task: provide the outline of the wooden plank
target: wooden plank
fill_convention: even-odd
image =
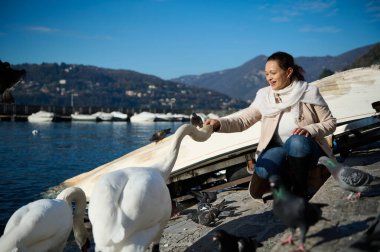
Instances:
[[[212,187],[208,188],[202,191],[215,191],[239,185],[245,183],[249,182],[251,179],[251,175],[248,176],[240,179],[235,180],[222,184]]]

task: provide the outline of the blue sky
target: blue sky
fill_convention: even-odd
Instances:
[[[127,69],[158,76],[164,79],[174,78],[187,74],[201,74],[236,67],[261,54],[268,56],[278,50],[286,51],[295,56],[336,56],[352,49],[380,42],[380,1],[351,0],[305,1],[293,0],[287,1],[189,0],[40,0],[1,0],[0,5],[0,60],[13,64],[26,63],[62,63],[91,65],[116,69]]]

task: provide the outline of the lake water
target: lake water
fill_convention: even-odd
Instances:
[[[149,143],[150,138],[154,132],[170,127],[173,132],[184,123],[162,122],[139,124],[135,124],[123,122],[68,122],[35,124],[27,122],[0,122],[0,169],[1,173],[0,180],[0,236],[2,235],[6,223],[12,214],[20,207],[28,203],[43,197],[43,193],[67,179],[100,166],[113,160]],[[38,134],[32,134],[33,130],[37,130]]]

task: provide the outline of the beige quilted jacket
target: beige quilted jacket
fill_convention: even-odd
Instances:
[[[333,157],[332,151],[328,139],[335,130],[336,128],[336,120],[327,106],[314,105],[300,102],[300,114],[297,123],[299,127],[306,129],[317,142],[325,153],[330,157]],[[279,122],[280,114],[272,117],[265,116],[263,117],[259,111],[252,107],[248,107],[240,112],[229,116],[220,118],[219,120],[221,124],[219,131],[224,133],[233,132],[239,132],[249,128],[257,122],[261,120],[262,124],[259,142],[256,153],[256,157],[266,148],[273,136]]]

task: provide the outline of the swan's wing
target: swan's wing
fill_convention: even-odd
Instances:
[[[56,245],[66,241],[70,233],[72,226],[72,212],[68,205],[62,201],[43,199],[32,202],[20,208],[12,215],[7,224],[4,233],[4,239],[6,244],[14,244],[15,247],[28,249],[28,251],[43,251],[56,246]]]
[[[143,232],[156,224],[165,225],[170,216],[171,208],[170,195],[166,184],[164,180],[157,169],[149,168],[128,168],[112,172],[104,175],[94,189],[91,198],[89,208],[89,215],[93,228],[94,238],[97,248],[101,249],[107,246],[114,246],[122,240],[129,242],[130,238],[137,232]]]
[[[124,239],[125,230],[122,224],[119,206],[120,197],[123,191],[125,185],[129,179],[126,173],[119,171],[104,174],[94,188],[91,197],[89,205],[89,217],[93,227],[93,231],[94,239],[98,247],[99,246],[110,246],[113,242],[116,243]]]
[[[171,203],[170,194],[164,179],[162,177],[158,169],[152,168],[142,168],[130,174],[130,181],[125,186],[123,193],[123,200],[119,202],[121,210],[125,217],[124,221],[128,235],[132,233],[150,228],[157,223],[163,222],[162,220],[170,217],[171,211]]]

